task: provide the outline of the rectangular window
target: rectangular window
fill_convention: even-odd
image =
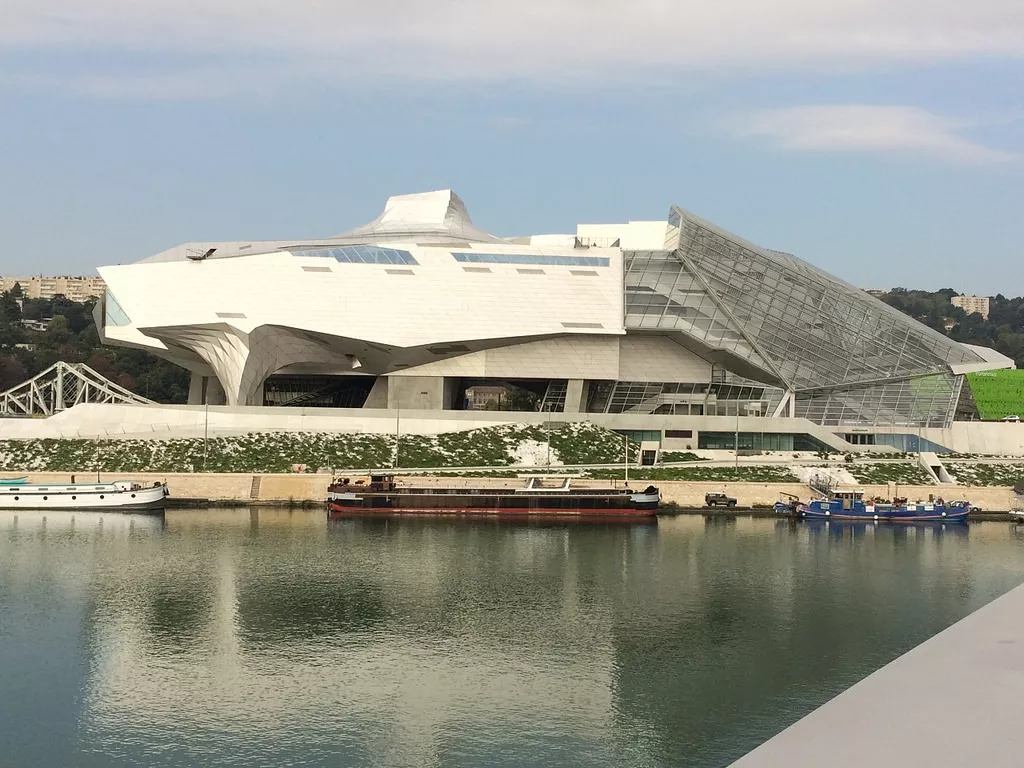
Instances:
[[[519,264],[561,266],[600,267],[607,267],[611,264],[609,257],[571,256],[536,254],[496,254],[469,252],[453,252],[452,256],[458,262]]]
[[[692,430],[665,430],[665,438],[684,439],[692,438]]]
[[[301,250],[297,249],[292,251],[294,255],[304,257],[333,258],[342,263],[357,263],[387,265],[419,265],[409,251],[365,245],[340,247],[314,248]]]

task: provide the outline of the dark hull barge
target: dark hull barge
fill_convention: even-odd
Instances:
[[[333,519],[363,515],[396,515],[545,516],[572,518],[651,518],[658,513],[661,498],[659,490],[651,485],[639,493],[630,489],[600,488],[573,488],[569,477],[528,476],[524,486],[519,488],[418,487],[398,485],[391,475],[372,476],[368,484],[342,479],[329,485],[327,497],[328,516]]]

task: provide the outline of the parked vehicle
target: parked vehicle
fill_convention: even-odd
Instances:
[[[1000,420],[1003,422],[1020,423],[1021,419],[1019,415],[1007,415]]]
[[[712,507],[724,506],[729,507],[735,507],[737,503],[737,498],[730,497],[723,493],[709,493],[705,495],[705,507]]]

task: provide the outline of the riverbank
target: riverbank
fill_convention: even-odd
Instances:
[[[73,477],[79,482],[124,480],[149,485],[159,482],[168,482],[171,507],[243,505],[272,505],[315,506],[324,503],[331,476],[327,474],[271,473],[88,473],[39,472],[26,474],[32,483],[67,483]],[[756,514],[759,508],[765,511],[784,496],[810,497],[808,486],[797,483],[656,481],[669,511],[708,513],[703,507],[705,494],[713,492],[726,494],[737,499],[737,508],[727,513]],[[966,487],[951,485],[909,485],[889,483],[857,485],[866,495],[890,498],[899,495],[914,499],[927,499],[929,495],[951,499],[965,498],[985,512],[1002,512],[1015,508],[1015,494],[1011,487]],[[418,485],[457,487],[501,487],[517,481],[505,478],[433,476],[414,479]],[[575,482],[579,487],[623,487],[623,480],[590,480],[581,478]],[[645,487],[649,481],[637,480],[630,483],[634,487]],[[720,508],[714,512],[728,512]]]

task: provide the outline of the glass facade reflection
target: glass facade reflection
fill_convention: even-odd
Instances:
[[[293,251],[297,256],[309,257],[332,258],[344,263],[362,263],[386,265],[419,265],[416,260],[409,251],[368,245],[320,248],[301,250],[297,249]]]
[[[856,288],[788,254],[757,247],[676,207],[669,216],[668,240],[664,251],[625,251],[626,330],[656,330],[676,332],[680,343],[717,360],[735,375],[767,385],[753,402],[764,402],[760,415],[771,415],[791,392],[791,415],[804,417],[824,425],[859,424],[900,424],[943,427],[951,422],[963,381],[949,366],[982,362],[982,357]],[[625,392],[618,400],[632,406],[664,395],[649,389]]]
[[[121,327],[129,325],[131,321],[111,292],[107,290],[104,297],[104,324],[107,326]]]
[[[490,263],[561,266],[608,267],[611,260],[607,257],[571,256],[536,254],[501,254],[470,252],[453,252],[452,255],[456,261],[467,263]]]

